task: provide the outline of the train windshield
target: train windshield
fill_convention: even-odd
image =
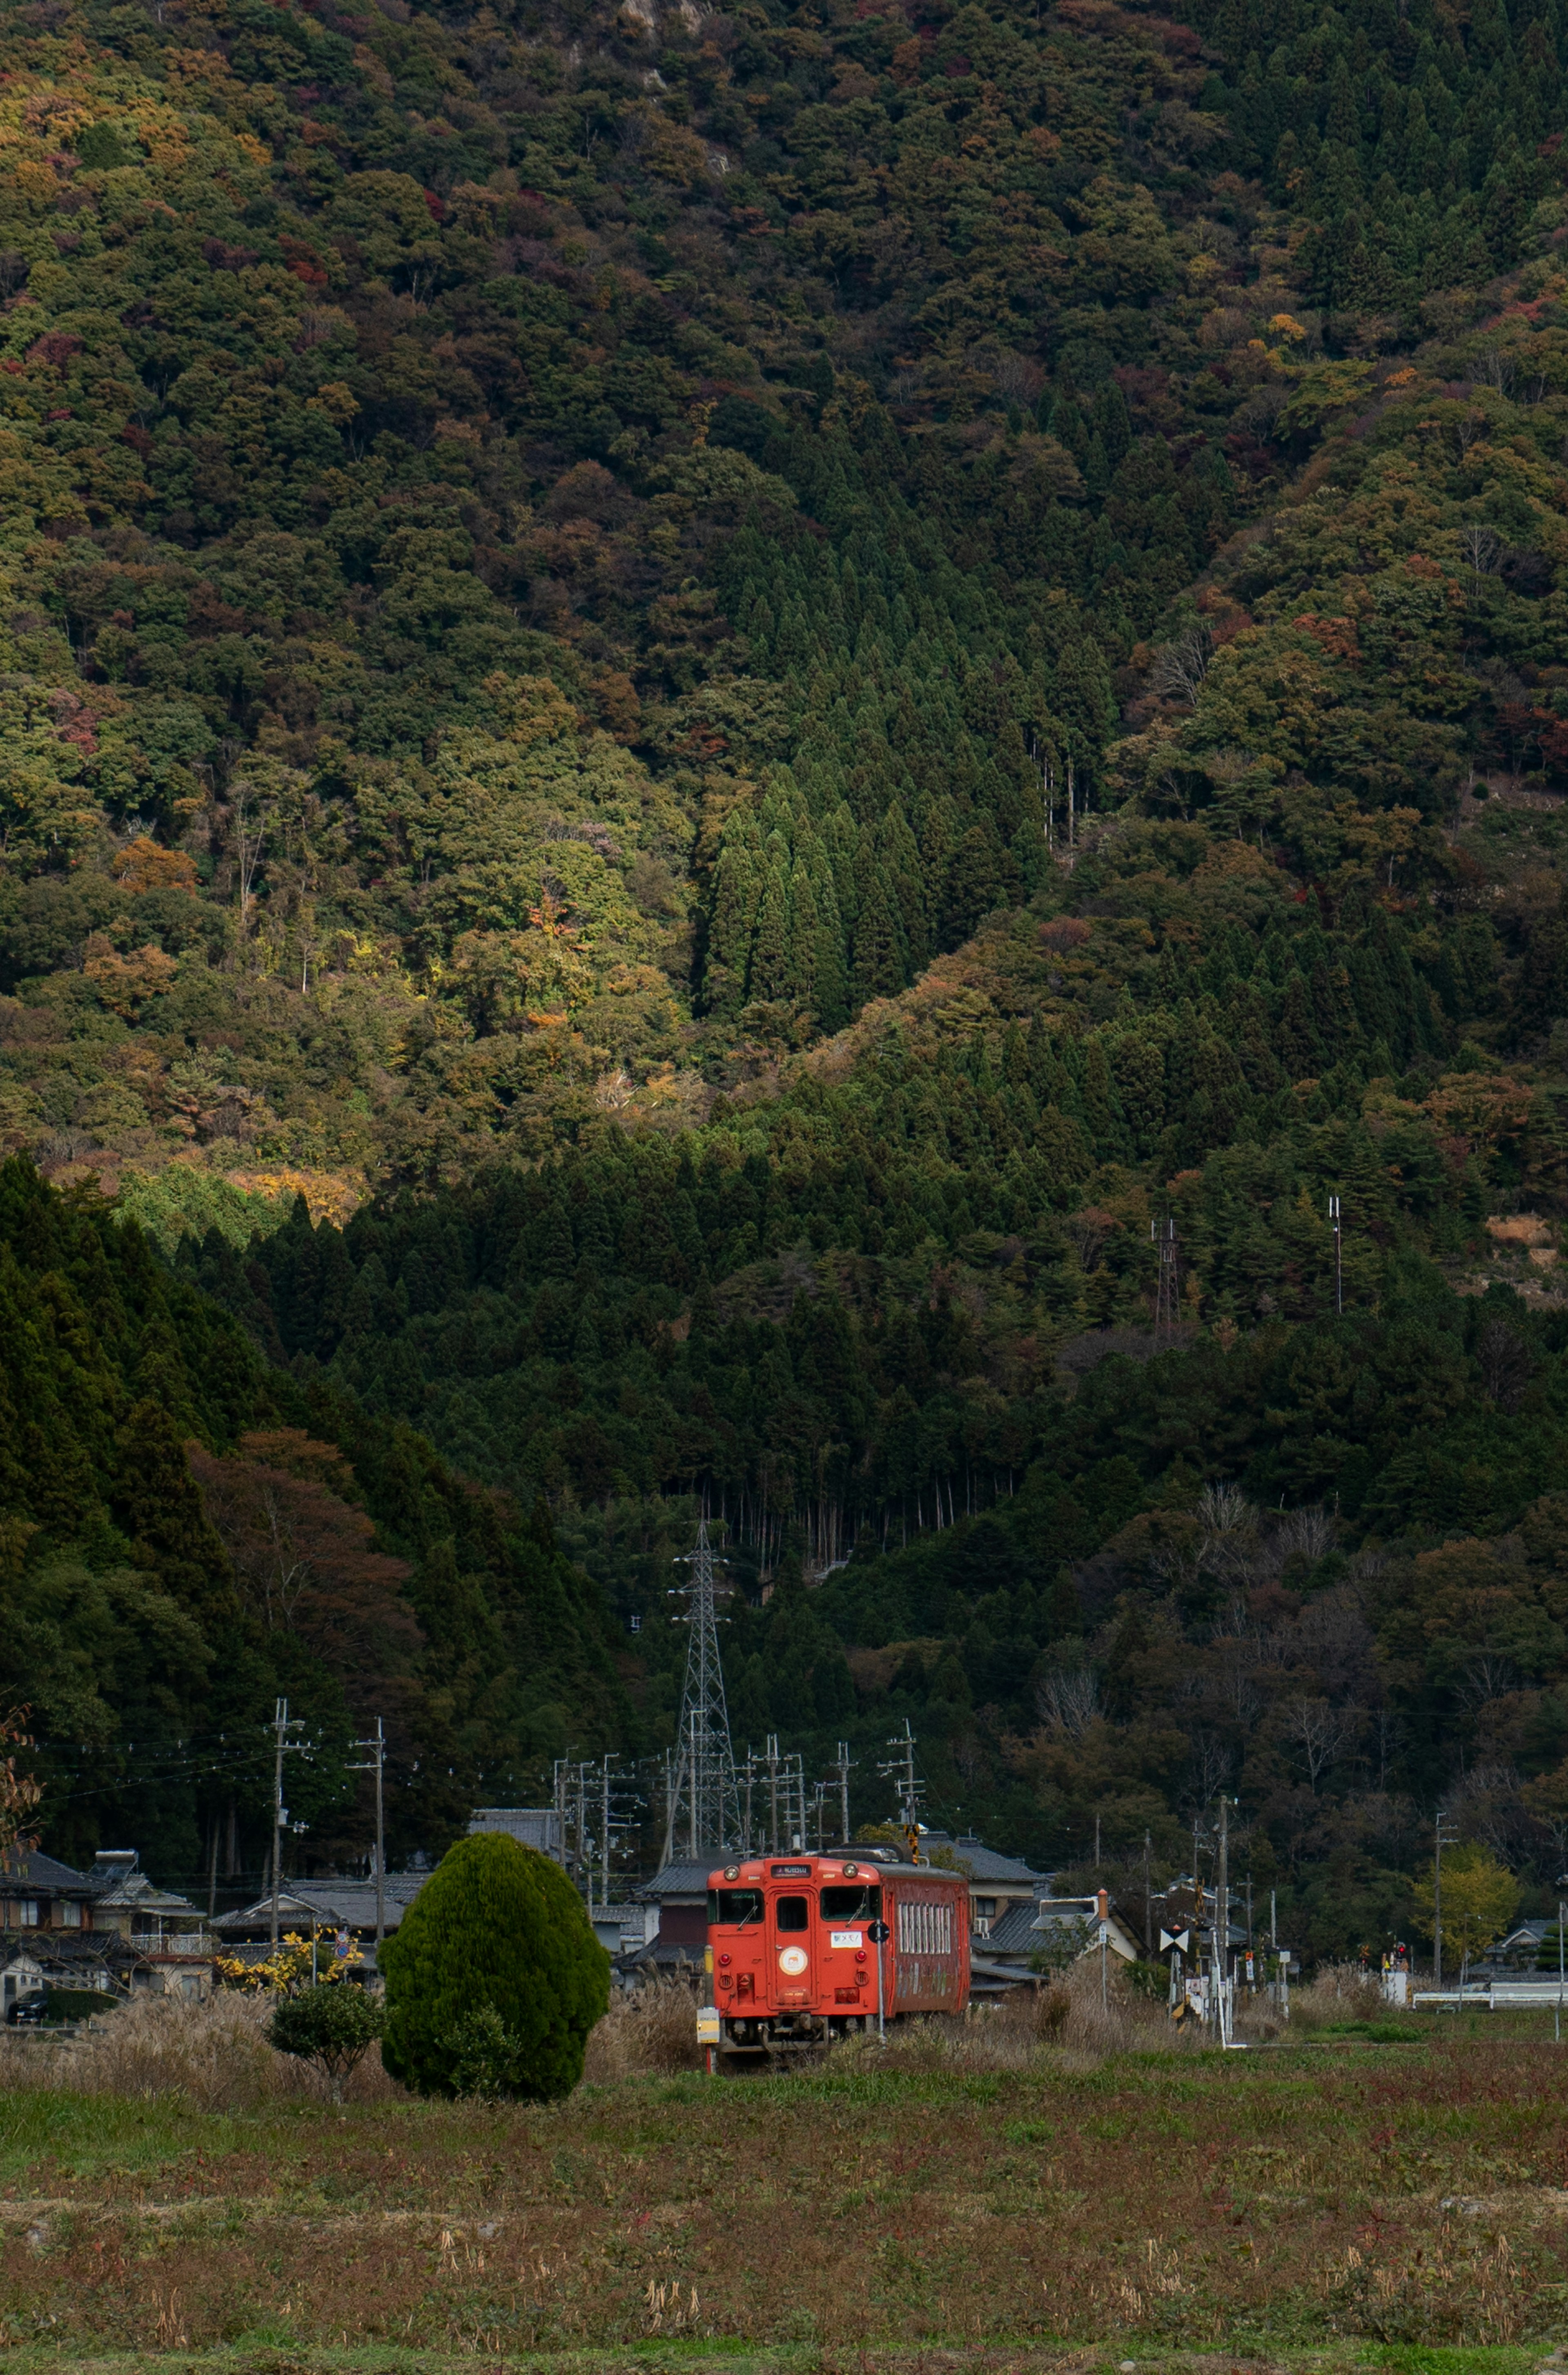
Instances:
[[[774,1901],[775,1927],[781,1932],[805,1932],[808,1925],[809,1901],[805,1896],[778,1896]]]
[[[856,1885],[825,1886],[820,1890],[820,1913],[823,1920],[830,1922],[867,1921],[879,1919],[881,1912],[881,1892],[879,1886]]]
[[[760,1920],[762,1913],[762,1893],[757,1889],[742,1889],[710,1891],[708,1897],[708,1920],[711,1925],[743,1925]]]

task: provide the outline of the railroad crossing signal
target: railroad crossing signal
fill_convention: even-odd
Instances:
[[[1161,1928],[1160,1934],[1160,1946],[1159,1951],[1162,1954],[1173,1948],[1185,1955],[1189,1951],[1190,1931],[1185,1930],[1173,1934]]]

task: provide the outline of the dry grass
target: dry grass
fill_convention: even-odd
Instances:
[[[1384,1997],[1379,1979],[1354,1962],[1321,1967],[1309,1985],[1291,1991],[1291,2026],[1306,2032],[1351,2022],[1380,2022],[1397,2016]]]
[[[964,2020],[932,2019],[892,2031],[882,2049],[874,2037],[852,2038],[834,2050],[842,2059],[862,2061],[879,2054],[890,2068],[986,2072],[1051,2070],[1065,2054],[1081,2067],[1085,2058],[1136,2051],[1190,2051],[1199,2041],[1172,2027],[1165,2006],[1135,1991],[1114,1959],[1108,1960],[1103,1987],[1098,1957],[1085,1957],[1041,1989],[1020,1988],[996,2003],[973,2006]]]
[[[1135,2357],[1220,2350],[1205,2375],[1303,2350],[1348,2365],[1366,2345],[1509,2345],[1546,2334],[1560,2322],[1568,2063],[1546,2028],[1451,2022],[1408,2047],[1311,2037],[1302,2049],[1224,2056],[1175,2036],[1158,2004],[1120,1993],[1103,2009],[1093,1961],[1059,1986],[961,2022],[898,2032],[882,2054],[856,2043],[787,2074],[713,2081],[667,2065],[692,2051],[692,1996],[669,1982],[618,2003],[593,2042],[593,2083],[561,2105],[485,2109],[386,2096],[335,2111],[260,2059],[256,2007],[228,1998],[199,2024],[149,2003],[98,2065],[98,2083],[143,2090],[121,2098],[46,2094],[30,2040],[25,2090],[0,2097],[0,2347],[35,2343],[65,2357],[221,2352],[233,2369],[314,2366],[313,2354],[361,2351],[360,2369],[391,2368],[397,2348],[519,2363],[531,2349],[578,2352],[577,2369],[618,2367],[631,2349],[731,2336],[862,2375],[895,2353],[932,2354],[930,2366],[1021,2368],[1054,2351]],[[236,2074],[212,2071],[227,2021]],[[1343,1984],[1325,1991],[1341,2019],[1359,2008]]]
[[[271,1998],[220,1990],[205,2002],[146,1994],[93,2019],[73,2038],[52,2038],[45,2034],[0,2037],[0,2086],[7,2089],[41,2088],[147,2098],[176,2097],[201,2112],[252,2111],[277,2101],[325,2099],[327,2085],[309,2064],[276,2052],[265,2034],[272,2009]],[[345,2100],[365,2102],[401,2095],[372,2049],[345,2086]]]
[[[638,2075],[658,2075],[701,2069],[702,2057],[696,2039],[698,1996],[694,1979],[670,1973],[654,1973],[612,1997],[609,2009],[588,2038],[584,2076],[588,2085],[606,2086]]]

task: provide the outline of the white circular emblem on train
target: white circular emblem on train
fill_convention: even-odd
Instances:
[[[798,1977],[807,1970],[808,1959],[806,1950],[798,1946],[791,1946],[781,1950],[779,1956],[779,1966],[782,1972],[788,1977]]]

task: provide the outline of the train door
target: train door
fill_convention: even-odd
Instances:
[[[802,1890],[772,1895],[770,1912],[775,1999],[781,2009],[808,2004],[811,2002],[814,1978],[812,1947],[811,1898]]]

